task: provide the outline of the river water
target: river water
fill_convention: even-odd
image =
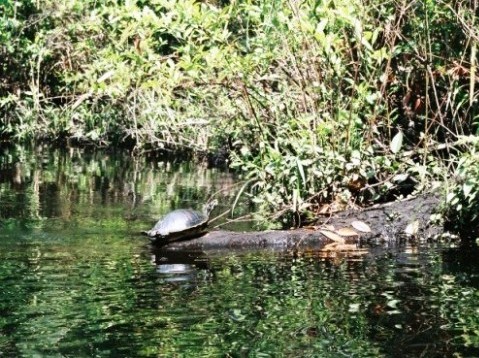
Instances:
[[[281,253],[269,251],[170,255],[153,246],[138,232],[149,229],[156,219],[174,207],[198,207],[211,197],[218,197],[222,205],[212,214],[219,214],[234,201],[237,188],[233,176],[222,170],[209,168],[205,163],[181,162],[166,158],[133,158],[127,153],[90,152],[78,149],[58,150],[9,148],[0,153],[0,356],[13,357],[479,357],[479,250],[474,245],[466,249],[437,244],[397,245],[391,248],[369,247],[354,253],[300,252]],[[238,205],[238,216],[250,210],[246,205]],[[245,227],[229,226],[237,231]]]

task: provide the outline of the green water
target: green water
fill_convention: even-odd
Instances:
[[[479,357],[479,250],[473,246],[466,250],[430,244],[414,247],[407,245],[390,248],[368,248],[363,255],[329,254],[314,252],[282,254],[268,251],[170,255],[152,246],[138,232],[150,227],[155,219],[174,206],[198,207],[213,195],[220,198],[223,206],[214,211],[217,215],[235,199],[235,182],[231,175],[202,163],[181,163],[171,159],[151,158],[132,159],[128,154],[89,153],[84,151],[27,151],[3,150],[0,163],[0,356],[11,357],[384,357]]]

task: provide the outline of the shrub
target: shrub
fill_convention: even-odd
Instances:
[[[446,200],[445,215],[448,226],[453,230],[460,233],[466,238],[476,238],[479,233],[479,168],[478,164],[479,160],[479,152],[473,151],[474,152],[462,154],[458,162],[453,178],[452,184],[448,189]]]

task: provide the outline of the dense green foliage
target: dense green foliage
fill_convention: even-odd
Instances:
[[[445,210],[453,230],[462,233],[464,237],[473,238],[479,231],[479,213],[478,209],[479,195],[479,154],[476,150],[471,153],[465,153],[460,159],[455,173],[456,175],[447,196]]]
[[[423,189],[438,179],[443,180],[447,168],[455,169],[457,158],[472,145],[455,146],[463,135],[477,135],[478,114],[476,73],[478,29],[474,6],[461,2],[455,4],[445,1],[356,0],[294,1],[218,1],[170,0],[69,2],[24,0],[17,2],[0,2],[0,37],[2,41],[0,96],[0,134],[5,140],[20,141],[34,138],[69,139],[100,144],[121,143],[134,145],[136,149],[181,148],[214,152],[224,148],[231,153],[231,165],[244,173],[246,181],[241,194],[249,194],[265,211],[286,209],[300,214],[325,202],[333,202],[340,208],[360,201],[381,200]]]

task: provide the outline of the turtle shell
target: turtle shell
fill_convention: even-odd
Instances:
[[[148,236],[155,238],[165,239],[169,242],[194,236],[199,234],[204,231],[208,223],[208,217],[201,212],[189,209],[178,209],[169,213],[158,221],[151,230],[147,232]]]

